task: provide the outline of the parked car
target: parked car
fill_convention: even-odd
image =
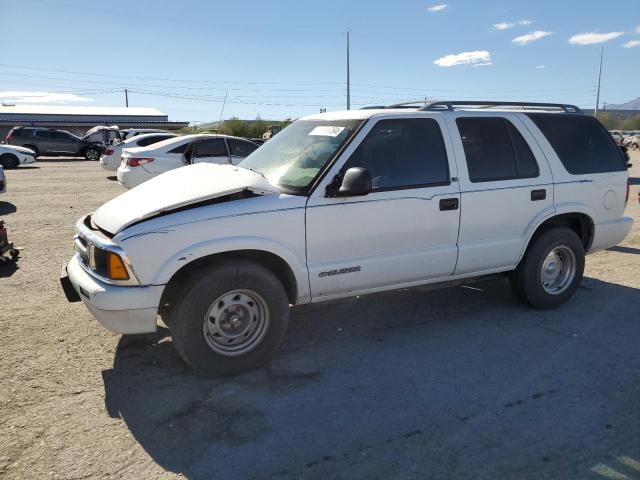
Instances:
[[[635,136],[631,136],[626,139],[625,146],[628,148],[636,149],[640,148],[640,135],[633,135]]]
[[[6,192],[7,184],[7,182],[3,167],[0,163],[0,194]]]
[[[145,147],[131,148],[125,148],[122,154],[121,163],[117,170],[117,176],[119,183],[127,188],[132,188],[160,174],[173,169],[196,163],[237,164],[259,147],[258,145],[241,138],[221,135],[207,134],[197,134],[174,138]]]
[[[82,138],[85,141],[95,144],[99,144],[104,146],[111,145],[121,142],[126,136],[120,131],[118,126],[97,126],[88,130]]]
[[[35,152],[28,148],[5,144],[0,144],[0,166],[9,169],[16,168],[21,165],[31,164],[35,162]]]
[[[35,127],[14,127],[8,134],[6,138],[6,143],[13,145],[23,146],[33,151],[36,158],[39,156],[80,156],[84,157],[88,160],[98,160],[103,148],[101,144],[91,142],[80,138],[66,131]]]
[[[70,302],[83,300],[96,319],[110,330],[127,334],[155,332],[158,313],[170,329],[174,346],[185,362],[200,371],[233,374],[261,366],[275,352],[287,329],[290,306],[427,284],[457,285],[498,274],[508,275],[515,298],[536,309],[555,308],[572,298],[583,275],[586,254],[609,248],[624,239],[632,227],[632,219],[624,216],[629,175],[621,151],[598,120],[568,105],[489,102],[437,102],[416,108],[387,108],[325,113],[305,117],[291,124],[238,165],[196,164],[163,174],[111,200],[76,223],[75,253],[61,281]]]
[[[103,169],[110,171],[116,171],[120,165],[122,152],[124,148],[146,147],[171,138],[177,137],[177,135],[172,133],[148,133],[134,136],[123,141],[117,144],[106,147],[104,152],[100,159],[100,164]]]
[[[173,133],[167,130],[147,128],[143,128],[137,129],[132,128],[128,129],[121,130],[123,136],[123,140],[131,138],[138,135],[142,135],[150,133]]]

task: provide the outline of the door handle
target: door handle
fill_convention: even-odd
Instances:
[[[439,202],[439,209],[442,211],[446,211],[457,210],[459,206],[459,202],[458,198],[444,198],[446,199],[441,199]]]
[[[536,190],[532,190],[531,193],[531,201],[536,201],[545,200],[546,198],[546,189],[540,189]]]

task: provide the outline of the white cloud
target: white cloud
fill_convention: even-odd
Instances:
[[[495,30],[507,30],[516,26],[516,25],[523,26],[532,24],[533,22],[529,20],[519,20],[521,21],[513,22],[502,22],[494,24],[492,27]]]
[[[634,40],[626,42],[622,46],[625,48],[634,48],[640,46],[640,40]]]
[[[449,6],[446,4],[439,4],[428,8],[428,11],[433,13],[435,12],[439,12],[447,8]]]
[[[573,45],[587,45],[603,43],[607,41],[615,39],[623,35],[623,32],[617,32],[601,33],[590,32],[586,33],[583,33],[572,36],[569,40],[569,43]]]
[[[511,28],[515,26],[515,23],[501,22],[500,23],[494,24],[493,27],[494,30],[506,30]]]
[[[547,68],[546,65],[541,65],[534,67],[539,70],[545,69]]]
[[[525,35],[520,36],[513,39],[512,42],[518,45],[523,46],[533,42],[541,39],[552,34],[552,32],[542,31],[535,31],[529,33]]]
[[[434,61],[433,63],[441,67],[451,67],[459,65],[488,66],[492,64],[490,52],[482,50],[483,51],[474,51],[464,52],[457,54],[451,54],[440,58]]]
[[[636,27],[635,31],[636,33],[640,33],[640,26]]]
[[[93,99],[74,94],[50,92],[32,91],[0,91],[0,101],[7,103],[37,103],[41,104],[46,103],[64,103],[87,102],[93,102]]]

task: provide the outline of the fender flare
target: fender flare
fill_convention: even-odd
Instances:
[[[304,303],[310,301],[310,289],[306,265],[302,264],[289,246],[270,238],[246,236],[237,236],[220,239],[210,240],[191,245],[179,251],[160,266],[152,282],[155,285],[166,285],[180,269],[197,260],[212,255],[224,253],[231,253],[245,250],[260,251],[274,255],[282,259],[289,267],[294,276],[297,286],[298,303]]]
[[[550,219],[560,215],[574,213],[583,214],[590,218],[591,222],[595,227],[596,210],[587,205],[579,203],[565,203],[551,206],[540,213],[530,224],[526,232],[526,241],[516,263],[516,265],[521,261],[535,233],[541,225]]]

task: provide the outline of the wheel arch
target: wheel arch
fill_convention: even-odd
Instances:
[[[574,211],[556,211],[554,215],[542,219],[533,229],[520,258],[520,261],[528,249],[543,232],[555,227],[565,227],[570,229],[576,233],[581,240],[586,253],[590,249],[594,238],[594,221],[592,215],[580,210]]]
[[[298,280],[293,270],[287,261],[277,254],[265,250],[247,249],[218,252],[199,257],[182,266],[174,272],[165,286],[160,303],[160,311],[173,303],[175,296],[179,291],[179,287],[185,279],[201,270],[209,269],[224,260],[234,259],[251,260],[263,266],[273,272],[283,284],[290,303],[294,304],[298,303],[300,292]]]

